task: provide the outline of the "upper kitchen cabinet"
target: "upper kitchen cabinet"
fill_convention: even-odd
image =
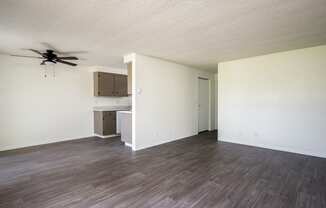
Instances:
[[[112,96],[119,97],[128,96],[128,80],[127,75],[109,73],[101,72],[94,72],[94,95],[97,96]]]
[[[115,75],[114,76],[114,86],[115,92],[116,94],[114,95],[119,96],[128,96],[128,87],[127,76],[125,75],[117,74]]]

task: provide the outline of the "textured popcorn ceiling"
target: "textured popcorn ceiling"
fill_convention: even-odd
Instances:
[[[87,50],[89,53],[80,55],[87,59],[81,63],[87,65],[122,66],[122,56],[127,53],[134,52],[161,58],[204,69],[215,71],[218,62],[223,61],[312,46],[326,44],[326,0],[200,0],[68,0],[0,0],[0,51],[23,54],[30,54],[20,48],[44,48],[39,42],[48,42],[62,50]]]

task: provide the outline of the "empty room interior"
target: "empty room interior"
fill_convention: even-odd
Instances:
[[[326,208],[326,0],[253,0],[249,1],[229,0],[87,0],[83,1],[45,0],[0,0],[0,208],[209,208]]]

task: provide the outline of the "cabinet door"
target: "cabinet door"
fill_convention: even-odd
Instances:
[[[98,84],[97,91],[97,96],[114,96],[114,74],[107,73],[103,73],[99,72],[100,73],[97,73]]]
[[[95,111],[94,114],[94,133],[99,135],[103,135],[103,112],[101,111]]]
[[[116,112],[114,111],[106,111],[108,112],[103,112],[103,135],[111,135],[116,134]]]
[[[128,83],[127,76],[125,75],[115,75],[114,82],[115,94],[114,92],[115,96],[128,96]]]

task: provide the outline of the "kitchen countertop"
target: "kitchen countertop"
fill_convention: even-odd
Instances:
[[[117,111],[120,113],[124,113],[131,114],[132,113],[131,110],[125,111],[126,110],[122,111]]]
[[[131,106],[127,106],[123,105],[124,106],[97,106],[93,107],[93,111],[129,111],[131,110]]]

